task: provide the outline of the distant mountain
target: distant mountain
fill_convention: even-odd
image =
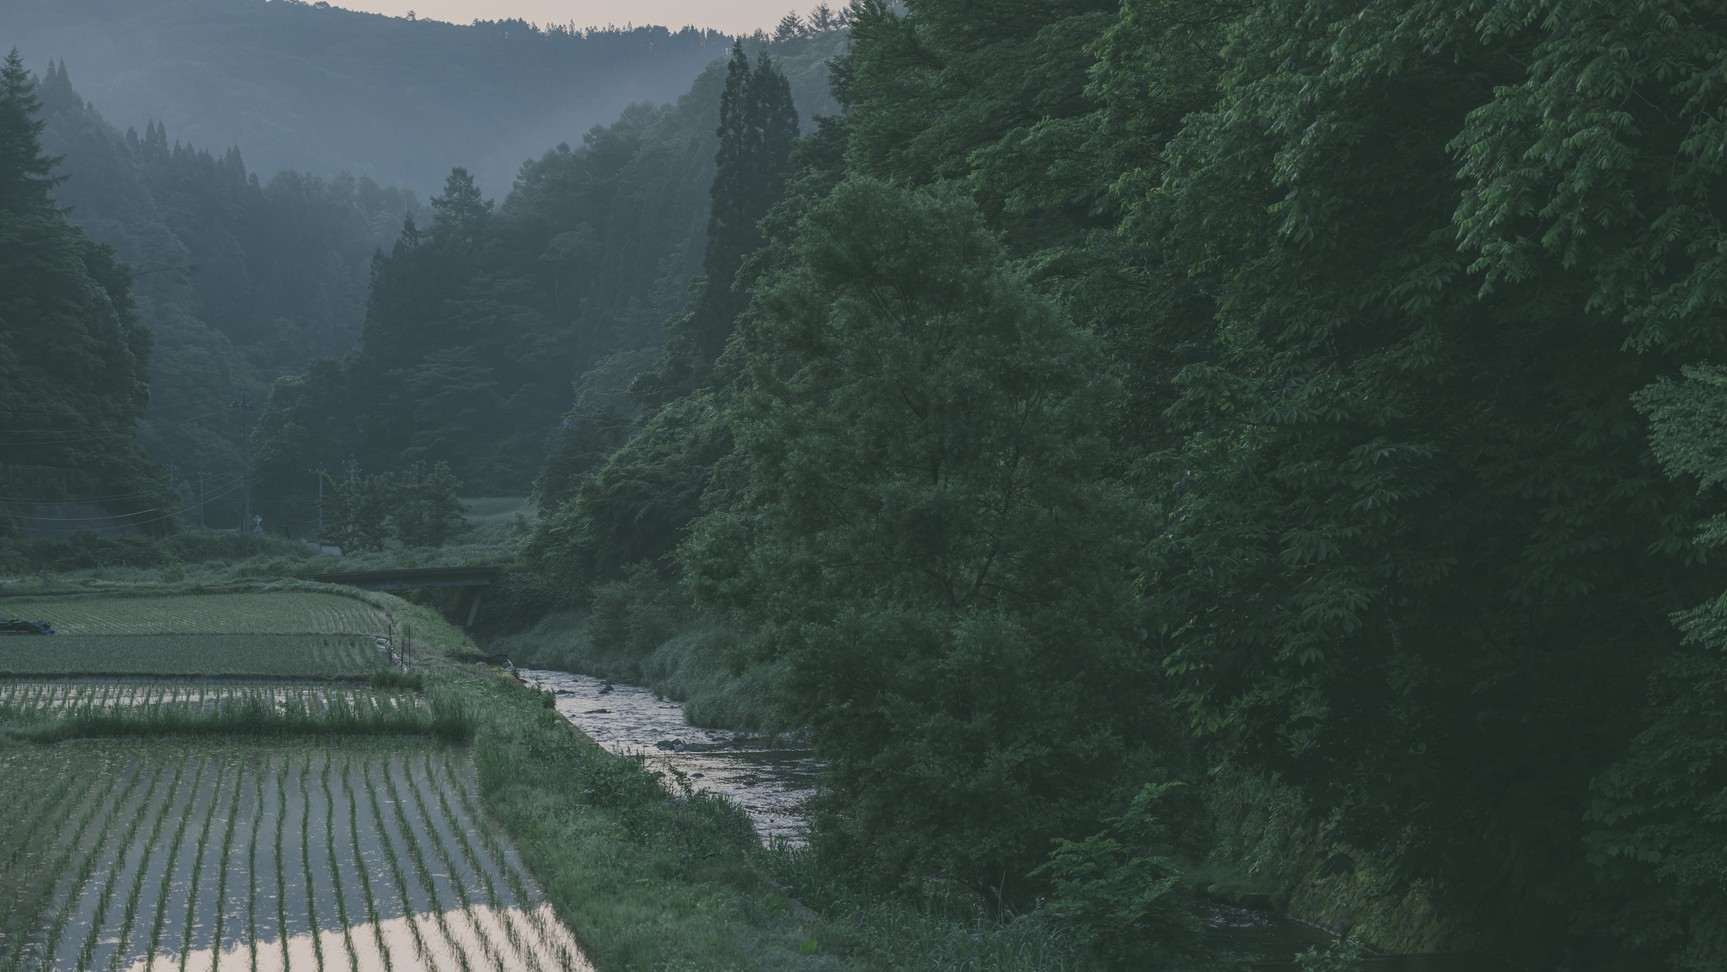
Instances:
[[[6,0],[0,4],[0,51],[16,46],[39,74],[50,60],[68,64],[84,96],[121,129],[157,122],[189,143],[216,148],[242,146],[251,169],[268,174],[285,168],[325,177],[344,172],[433,193],[454,165],[469,167],[488,194],[507,191],[522,161],[560,142],[576,142],[591,126],[612,123],[631,102],[672,102],[707,65],[727,54],[732,40],[718,32],[650,27],[587,33],[537,29],[522,21],[483,22],[468,26],[387,17],[286,0]]]

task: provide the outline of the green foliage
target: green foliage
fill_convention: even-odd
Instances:
[[[57,180],[49,176],[58,160],[43,155],[38,86],[14,50],[0,67],[0,430],[0,543],[10,535],[67,532],[77,527],[140,528],[160,534],[172,516],[164,477],[138,450],[135,430],[149,399],[146,372],[152,340],[135,315],[128,274],[109,249],[95,244],[56,210],[49,193]]]
[[[440,462],[429,468],[425,463],[416,463],[392,477],[395,491],[392,519],[397,538],[408,547],[440,547],[467,530],[466,509],[459,496],[462,486],[446,463]]]
[[[1335,941],[1322,951],[1316,947],[1310,947],[1295,957],[1301,972],[1362,972],[1364,949],[1360,939],[1350,936]]]
[[[1122,815],[1106,820],[1104,830],[1081,841],[1060,840],[1037,873],[1049,876],[1054,890],[1044,905],[1075,928],[1075,938],[1114,967],[1176,969],[1206,967],[1196,909],[1185,893],[1177,843],[1172,833],[1171,818],[1181,816],[1170,796],[1181,783],[1160,783],[1145,786]]]
[[[737,448],[723,463],[680,558],[697,601],[746,625],[757,658],[788,664],[796,716],[809,719],[831,768],[821,836],[878,879],[895,880],[926,867],[1010,902],[1029,896],[1024,876],[1043,855],[1049,837],[1078,829],[1119,787],[1114,769],[1144,741],[1145,713],[1129,696],[1149,688],[1147,661],[1135,649],[1118,494],[1095,477],[1105,452],[1091,416],[1112,385],[1093,344],[1009,267],[972,206],[947,193],[910,192],[855,178],[809,209],[789,247],[795,261],[758,284],[752,314],[733,348],[744,370],[724,408]]]
[[[726,72],[716,63],[673,105],[636,104],[609,126],[591,128],[577,146],[561,145],[523,164],[508,196],[493,208],[467,169],[450,174],[430,226],[398,220],[402,233],[373,263],[370,298],[358,347],[344,361],[316,364],[302,377],[280,383],[259,424],[259,482],[263,495],[307,521],[308,471],[353,456],[375,470],[443,460],[470,489],[489,494],[522,494],[539,477],[544,510],[549,513],[637,425],[640,403],[622,392],[661,355],[662,324],[683,308],[692,276],[703,269]],[[729,266],[708,268],[716,314],[700,311],[703,370],[711,364],[743,299],[729,288],[760,214],[773,200],[758,198],[779,182],[798,122],[793,96],[806,108],[826,103],[824,59],[844,38],[835,31],[772,45],[774,56],[750,69],[752,95],[725,122],[752,149],[732,167],[753,215],[725,219],[714,227]],[[798,70],[797,90],[772,63]]]
[[[41,137],[45,124],[40,117],[42,107],[35,80],[25,66],[17,49],[13,47],[0,67],[0,210],[15,212],[46,210],[50,204],[50,192],[56,181],[51,173],[60,160],[42,155]]]
[[[720,101],[720,122],[703,271],[687,312],[668,321],[666,357],[655,374],[645,375],[637,387],[640,394],[655,405],[702,387],[749,298],[737,285],[743,262],[765,242],[759,222],[780,199],[792,169],[791,152],[798,135],[798,117],[789,82],[764,50],[752,68],[741,40],[735,43]]]
[[[242,417],[229,403],[249,399],[261,405],[275,376],[304,367],[315,355],[340,353],[352,344],[363,316],[370,258],[416,206],[411,194],[345,175],[326,179],[285,171],[265,180],[249,172],[237,149],[219,155],[170,141],[168,129],[152,121],[141,134],[113,127],[75,91],[65,64],[50,62],[42,81],[43,142],[61,156],[65,179],[53,188],[56,202],[80,228],[133,266],[127,275],[137,303],[136,321],[151,334],[150,393],[138,436],[151,457],[174,468],[163,502],[135,496],[125,509],[150,509],[166,523],[234,526],[241,516]],[[254,498],[272,527],[288,522],[282,507],[266,489]],[[315,485],[307,469],[344,456],[320,456],[296,469],[296,484]],[[69,497],[113,496],[138,490],[78,488]]]
[[[564,604],[583,604],[596,584],[618,577],[631,565],[644,564],[665,574],[672,570],[671,555],[686,536],[688,525],[697,515],[715,463],[731,449],[731,436],[710,394],[698,394],[675,401],[654,413],[639,432],[578,486],[575,495],[554,513],[544,517],[523,554],[525,562],[549,579]]]
[[[324,528],[321,540],[342,547],[344,551],[381,551],[392,538],[411,548],[440,547],[467,531],[466,508],[459,497],[462,486],[446,463],[440,462],[429,468],[425,463],[415,463],[400,472],[362,476],[340,483],[326,480],[324,505],[320,512]]]

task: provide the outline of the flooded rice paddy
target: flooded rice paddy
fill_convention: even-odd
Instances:
[[[421,745],[345,744],[342,749],[221,743],[172,744],[104,741],[21,748],[0,754],[0,791],[14,798],[0,821],[0,968],[28,970],[311,970],[585,970],[591,968],[512,848],[482,826],[471,768],[461,752]]]
[[[427,709],[423,696],[409,689],[379,689],[364,684],[294,680],[273,681],[213,679],[162,679],[156,678],[106,679],[73,677],[54,679],[0,679],[0,722],[59,715],[131,713],[147,715],[172,711],[185,714],[212,714],[247,706],[258,706],[281,715],[296,711],[313,718],[341,710],[367,716]]]
[[[762,840],[802,844],[806,829],[803,805],[814,793],[819,768],[807,746],[784,740],[767,740],[729,731],[694,727],[685,720],[682,704],[664,699],[647,689],[565,672],[517,669],[517,675],[528,684],[554,693],[557,711],[581,731],[612,752],[643,758],[675,790],[684,786],[726,797],[744,809]]]

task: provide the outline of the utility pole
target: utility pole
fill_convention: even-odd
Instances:
[[[242,397],[230,403],[230,408],[239,409],[242,424],[243,480],[243,511],[241,523],[241,532],[243,536],[252,529],[252,519],[250,503],[250,446],[249,413],[254,406],[248,399]]]
[[[178,504],[182,498],[178,495],[177,476],[177,464],[171,461],[166,464],[166,470],[168,474],[170,491],[174,495],[173,502],[175,510],[174,516],[177,520],[178,514]]]
[[[357,458],[350,457],[350,458],[343,460],[341,464],[345,470],[347,483],[352,484],[358,480],[360,467]]]
[[[201,529],[205,528],[205,503],[206,489],[205,484],[206,470],[201,465],[199,469],[198,494],[198,524]]]
[[[324,485],[326,470],[322,463],[319,467],[307,470],[316,477],[318,489],[318,540],[322,544],[324,533],[323,505],[324,497]]]

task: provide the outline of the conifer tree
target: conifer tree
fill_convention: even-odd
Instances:
[[[638,391],[651,402],[662,403],[697,388],[705,381],[749,298],[735,286],[743,262],[765,242],[758,223],[781,197],[791,170],[791,150],[800,133],[789,82],[764,51],[752,67],[741,43],[735,45],[721,102],[721,117],[708,239],[703,265],[704,277],[687,312],[670,322],[667,355],[658,372],[644,377]]]
[[[18,50],[13,49],[0,67],[0,208],[16,212],[50,207],[50,191],[57,181],[51,174],[59,160],[42,155],[41,136],[45,124],[38,118],[42,107],[36,81],[24,65]]]

